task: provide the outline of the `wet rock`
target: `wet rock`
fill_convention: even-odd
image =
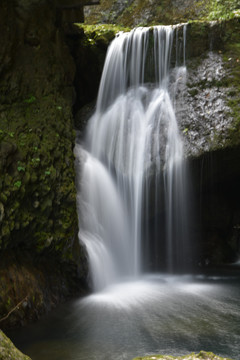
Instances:
[[[4,206],[1,202],[0,205],[0,221],[1,223],[4,217]]]
[[[152,355],[143,357],[139,357],[132,359],[135,360],[156,360],[160,359],[165,360],[208,360],[230,360],[230,359],[223,357],[225,358],[216,355],[210,352],[208,352],[202,351],[198,354],[193,353],[188,355],[183,356],[179,356],[159,355]]]
[[[76,128],[82,132],[84,132],[87,122],[93,114],[95,109],[95,100],[94,102],[87,104],[80,109],[75,116],[75,124]]]
[[[7,336],[0,330],[0,360],[31,360],[29,357],[23,354],[18,350]]]
[[[159,24],[175,24],[191,20],[202,19],[216,20],[222,18],[230,18],[234,15],[234,10],[239,8],[239,3],[235,0],[231,0],[227,2],[222,1],[204,0],[196,0],[193,7],[191,0],[173,0],[169,2],[168,0],[161,0],[161,2],[154,0],[145,0],[141,1],[137,0],[102,0],[99,6],[86,6],[84,10],[85,14],[85,22],[90,24],[103,23],[113,23],[120,24],[124,26],[135,26]]]
[[[73,128],[72,106],[74,99],[73,83],[75,74],[75,65],[66,43],[62,29],[56,27],[56,11],[54,1],[38,0],[19,0],[15,2],[4,0],[0,2],[0,30],[3,35],[0,39],[0,271],[1,275],[0,290],[0,318],[4,316],[31,291],[31,299],[27,301],[32,307],[22,306],[11,314],[2,325],[6,328],[20,325],[35,319],[58,303],[84,288],[83,281],[86,268],[85,254],[79,245],[77,257],[73,248],[78,227],[75,199],[76,195],[73,148],[75,139]],[[53,264],[51,286],[48,280],[49,274],[44,270],[48,268],[48,261]],[[60,271],[61,266],[64,270],[65,275]]]
[[[185,96],[177,99],[177,115],[183,133],[183,137],[188,156],[198,156],[204,152],[220,148],[224,146],[228,137],[229,130],[233,125],[235,120],[231,114],[231,110],[228,104],[228,95],[229,89],[225,84],[225,80],[229,75],[228,71],[224,65],[222,55],[217,52],[207,52],[205,57],[198,66],[195,66],[196,59],[189,59],[188,66],[187,81],[181,92]]]
[[[85,277],[85,273],[82,267],[83,266],[82,251],[80,247],[76,245],[74,239],[73,242],[75,260],[71,259],[63,261],[53,251],[54,245],[52,244],[53,240],[50,234],[45,243],[45,250],[44,257],[31,254],[27,251],[11,252],[5,251],[4,256],[4,260],[1,260],[0,269],[0,276],[1,280],[0,287],[0,324],[2,329],[9,329],[25,325],[40,318],[44,313],[48,312],[61,302],[65,301],[76,294],[79,296],[87,292],[87,287]],[[80,266],[76,265],[78,261]]]

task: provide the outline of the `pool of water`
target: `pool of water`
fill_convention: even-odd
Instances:
[[[129,360],[137,356],[156,353],[161,354],[182,355],[202,350],[211,351],[221,356],[225,356],[236,360],[240,359],[240,279],[239,274],[223,275],[189,275],[175,276],[158,274],[146,276],[134,281],[129,280],[108,288],[102,292],[65,304],[37,323],[27,327],[10,336],[17,346],[34,360]]]

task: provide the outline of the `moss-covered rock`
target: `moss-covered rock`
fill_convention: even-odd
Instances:
[[[153,355],[142,357],[138,357],[132,360],[155,360],[159,359],[166,360],[201,360],[231,360],[227,358],[223,358],[212,353],[213,352],[208,352],[202,351],[198,354],[193,353],[188,355],[183,356],[179,356],[159,355]]]
[[[75,65],[65,41],[64,35],[61,29],[56,27],[56,9],[53,1],[12,1],[2,0],[0,6],[0,28],[2,35],[0,41],[0,190],[0,268],[1,275],[0,296],[0,318],[4,316],[27,295],[30,299],[26,308],[21,308],[20,314],[16,309],[4,322],[4,326],[20,324],[35,318],[70,295],[81,292],[81,283],[86,275],[85,253],[77,241],[78,223],[75,200],[75,179],[73,150],[75,139],[73,124],[72,108],[74,100],[74,87]],[[51,273],[51,282],[46,269]]]
[[[238,128],[239,120],[239,104],[238,99],[240,95],[239,86],[239,78],[240,74],[238,44],[238,40],[234,34],[239,33],[240,23],[238,17],[231,20],[219,22],[190,22],[187,26],[187,47],[186,51],[187,65],[187,72],[186,81],[179,82],[179,88],[177,92],[176,107],[176,111],[182,135],[188,155],[198,156],[207,151],[213,151],[230,146],[237,146],[239,143]]]
[[[75,199],[74,168],[73,163],[74,159],[72,150],[74,137],[71,120],[71,109],[65,98],[49,94],[48,96],[36,99],[31,104],[24,101],[8,105],[0,105],[2,117],[1,130],[1,159],[0,163],[1,173],[6,175],[2,178],[1,187],[2,219],[0,223],[0,236],[2,249],[21,245],[26,248],[34,249],[39,252],[50,245],[49,238],[53,237],[52,247],[60,247],[61,243],[66,244],[67,239],[71,240],[74,236],[77,226]]]
[[[74,24],[75,27],[83,30],[85,35],[86,35],[86,41],[90,43],[91,44],[103,42],[105,46],[105,47],[109,45],[110,41],[115,37],[118,32],[124,31],[128,31],[131,29],[129,28],[128,28],[112,24],[100,24],[96,25],[80,24]]]
[[[192,20],[211,20],[230,19],[237,14],[240,7],[239,0],[198,0],[193,2],[190,0],[171,0],[173,1],[163,0],[160,2],[156,0],[102,0],[100,6],[85,7],[85,20],[88,24],[105,23],[113,23],[125,26],[146,26],[160,24],[175,24]]]
[[[0,330],[0,360],[31,360],[29,357],[23,354],[16,348],[8,337]]]

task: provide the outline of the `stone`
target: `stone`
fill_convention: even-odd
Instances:
[[[0,39],[0,185],[0,269],[1,276],[0,291],[0,318],[4,316],[20,301],[28,294],[28,285],[31,290],[31,309],[22,308],[9,316],[1,325],[5,328],[19,326],[36,319],[42,314],[75,293],[85,292],[84,275],[86,268],[85,254],[79,244],[79,257],[75,262],[72,245],[77,234],[78,222],[75,203],[76,193],[73,149],[75,138],[73,127],[72,105],[74,100],[74,88],[75,64],[65,41],[63,30],[56,27],[56,1],[38,0],[19,0],[15,2],[4,0],[0,2],[0,30],[3,35]],[[54,267],[50,270],[53,275],[50,286],[48,281],[49,275],[45,270],[49,264]],[[69,268],[65,276],[61,272],[61,268]],[[15,261],[19,263],[19,268],[12,266]],[[12,280],[8,277],[11,272]],[[54,291],[49,288],[62,290]],[[54,156],[55,151],[59,156]],[[61,277],[65,277],[64,283]],[[21,255],[20,247],[23,251]]]
[[[30,357],[27,356],[23,354],[18,350],[7,336],[0,330],[0,360],[31,360]]]
[[[224,357],[225,358],[216,355],[211,352],[200,351],[200,353],[198,354],[193,353],[188,355],[182,356],[159,355],[152,355],[141,357],[137,357],[132,360],[231,360],[231,359]]]

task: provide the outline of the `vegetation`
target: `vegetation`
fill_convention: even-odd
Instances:
[[[45,312],[74,293],[80,293],[83,289],[79,282],[85,271],[85,255],[77,240],[78,220],[76,210],[76,196],[73,147],[75,139],[72,109],[74,93],[73,85],[75,70],[75,65],[65,42],[63,33],[56,28],[55,20],[55,9],[46,1],[27,1],[29,6],[25,7],[22,1],[12,2],[0,1],[0,29],[2,34],[0,52],[0,234],[0,317],[5,319],[1,324],[1,329],[25,324],[38,318]],[[28,300],[11,312],[27,295]]]
[[[0,330],[0,360],[31,360],[29,357],[23,354],[17,349],[6,335]]]
[[[85,45],[103,45],[108,46],[111,40],[115,37],[118,32],[124,31],[128,31],[131,29],[120,26],[119,26],[112,24],[96,24],[92,25],[86,24],[88,25],[82,24],[75,24],[78,28],[83,30],[86,37],[86,40]]]
[[[65,235],[60,233],[67,231],[69,235],[74,236],[75,229],[72,225],[72,220],[75,216],[74,182],[71,180],[74,178],[73,167],[71,172],[69,165],[73,160],[72,147],[73,131],[70,126],[66,126],[65,119],[71,117],[70,109],[62,98],[57,100],[50,95],[38,100],[33,96],[29,97],[26,101],[9,106],[5,105],[1,107],[2,112],[1,133],[1,151],[2,155],[0,163],[1,172],[6,174],[1,180],[0,185],[1,194],[0,201],[4,210],[4,222],[0,222],[0,242],[2,250],[7,248],[11,239],[10,235],[17,231],[19,243],[23,242],[33,249],[41,251],[50,245],[60,250],[66,245]],[[52,209],[61,201],[67,205],[63,209],[55,210],[53,215]],[[57,109],[61,102],[61,110]],[[43,131],[47,126],[48,132]],[[56,221],[53,225],[53,216]],[[50,240],[53,236],[55,241]],[[37,231],[32,229],[33,225]]]
[[[102,0],[100,6],[89,8],[86,17],[86,22],[89,24],[104,23],[110,23],[119,24],[123,26],[146,26],[159,24],[174,24],[184,22],[191,20],[228,20],[239,14],[240,5],[238,0],[196,0],[193,5],[183,1],[174,1],[170,2],[166,0],[162,0],[160,3],[156,0],[130,0],[126,1],[112,0]]]
[[[208,13],[207,18],[210,20],[229,20],[235,17],[236,16],[240,16],[240,5],[239,0],[211,0],[208,6],[207,7]]]
[[[193,354],[178,357],[166,355],[152,355],[144,357],[138,357],[132,360],[160,360],[158,359],[165,360],[231,360],[229,359],[220,357],[210,352],[201,351],[199,354],[191,353]]]

